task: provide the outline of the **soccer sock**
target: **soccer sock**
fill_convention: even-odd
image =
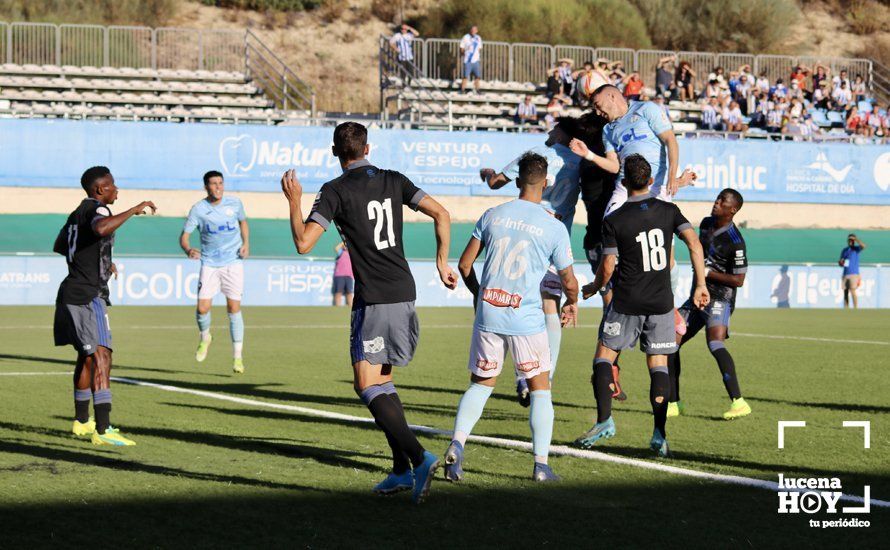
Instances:
[[[654,427],[661,432],[662,437],[666,437],[665,427],[667,410],[668,396],[670,385],[670,381],[667,367],[660,366],[649,369],[650,379],[650,401],[652,408],[654,419]]]
[[[393,455],[393,472],[397,474],[402,474],[410,470],[410,462],[407,456],[390,433],[384,430]],[[404,415],[404,410],[401,402],[393,383],[391,382],[381,385],[394,403]],[[378,426],[383,428],[378,422]]]
[[[242,314],[240,311],[236,313],[228,313],[230,333],[233,344],[233,353],[235,358],[241,358],[241,354],[243,345],[244,331],[244,327]]]
[[[730,354],[722,341],[717,340],[708,342],[708,346],[719,367],[726,390],[730,398],[734,400],[741,397],[741,392],[735,370],[734,362]]]
[[[197,323],[200,333],[202,340],[207,340],[210,338],[211,316],[211,312],[209,311],[203,314],[196,310],[196,317]]]
[[[372,414],[376,422],[386,432],[390,434],[400,450],[406,454],[414,467],[420,466],[424,459],[424,449],[409,428],[402,408],[398,406],[388,393],[388,385],[371,385],[361,392],[361,398]]]
[[[550,380],[552,380],[555,372],[559,355],[561,342],[561,334],[562,330],[560,316],[559,314],[545,314],[545,325],[550,349],[551,365],[551,369],[549,375]]]
[[[613,381],[612,370],[612,365],[610,361],[604,358],[598,358],[594,360],[592,380],[591,380],[597,405],[597,423],[605,422],[611,415],[612,395],[611,385]]]
[[[89,421],[89,406],[92,395],[91,390],[87,389],[83,390],[79,389],[75,389],[74,392],[75,418],[78,422],[85,423]]]
[[[532,438],[534,458],[535,462],[547,464],[553,429],[554,411],[552,403],[550,390],[535,390],[530,393],[531,398],[530,413],[530,423]]]
[[[678,402],[680,399],[680,386],[681,364],[680,353],[679,350],[672,354],[668,355],[668,372],[670,379],[670,383],[669,402]]]
[[[488,386],[476,383],[472,383],[460,399],[455,422],[453,440],[464,446],[469,435],[481,416],[485,405],[489,397],[493,391],[493,387]]]
[[[99,390],[93,393],[93,399],[96,428],[96,432],[103,435],[110,424],[110,414],[112,406],[112,396],[110,388],[109,389]]]

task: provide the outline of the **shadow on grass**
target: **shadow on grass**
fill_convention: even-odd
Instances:
[[[464,394],[465,389],[458,389],[437,387],[402,384],[396,382],[396,388],[415,391],[456,395],[458,398]],[[497,400],[510,402],[520,408],[520,406],[515,395],[505,395],[496,393],[492,393],[488,400]],[[582,409],[587,408],[587,406],[557,401],[553,401],[553,405],[557,407],[575,408]],[[456,399],[453,408],[456,412],[457,403]],[[353,381],[343,381],[348,382],[351,386]],[[511,387],[515,388],[515,384]]]
[[[801,407],[808,408],[813,408],[826,409],[841,412],[857,412],[875,414],[883,414],[890,413],[890,406],[843,403],[805,402],[759,397],[750,397],[753,402],[762,402]]]
[[[112,375],[119,375],[121,370],[128,371],[135,371],[158,372],[172,374],[196,374],[217,377],[230,378],[232,376],[196,370],[177,370],[152,367],[140,367],[129,365],[113,364],[112,369]],[[10,354],[0,354],[0,359],[8,359],[22,361],[63,365],[70,367],[73,371],[76,361],[74,357],[70,360],[26,355]]]

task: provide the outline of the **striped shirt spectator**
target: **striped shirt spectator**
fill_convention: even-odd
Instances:
[[[530,122],[537,122],[537,110],[531,95],[526,95],[523,102],[519,103],[516,110],[515,121],[519,124]]]
[[[721,123],[721,117],[718,111],[717,98],[715,97],[710,98],[709,103],[705,104],[702,109],[702,125],[704,129],[711,130],[719,130]]]
[[[392,36],[390,40],[390,44],[393,50],[397,52],[399,61],[414,61],[413,45],[413,41],[420,34],[417,30],[406,24],[402,24],[400,31]]]

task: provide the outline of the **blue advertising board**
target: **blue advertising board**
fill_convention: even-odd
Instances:
[[[0,186],[77,187],[81,173],[89,165],[108,165],[122,187],[145,189],[195,189],[204,171],[218,169],[224,173],[229,190],[277,192],[281,172],[294,167],[307,192],[313,192],[342,171],[331,153],[332,128],[316,127],[22,119],[0,119]],[[741,190],[747,201],[890,205],[890,147],[883,145],[826,144],[745,140],[680,140],[680,168],[690,167],[700,176],[696,187],[684,189],[678,199],[712,201],[716,189],[731,187]],[[404,173],[430,193],[450,195],[497,195],[480,182],[479,168],[501,169],[516,156],[547,139],[544,135],[491,132],[459,132],[371,129],[369,136],[372,163]]]
[[[836,308],[842,305],[841,269],[835,266],[791,266],[785,269],[778,265],[750,265],[745,284],[738,292],[737,306],[741,308],[774,308],[785,302],[792,308]],[[333,273],[333,261],[251,259],[245,262],[245,288],[243,302],[246,306],[317,306],[330,304]],[[199,262],[183,258],[137,258],[125,257],[116,259],[119,276],[110,283],[111,302],[116,305],[194,305],[196,298]],[[54,303],[58,286],[67,273],[64,258],[49,256],[0,256],[0,305],[50,305]],[[471,306],[471,295],[462,284],[454,291],[446,290],[439,280],[434,262],[412,261],[410,265],[417,284],[417,306]],[[890,268],[877,266],[861,268],[862,282],[859,291],[859,306],[865,308],[890,308]],[[677,306],[684,301],[692,281],[691,267],[681,264],[681,275],[676,296]],[[578,263],[575,268],[580,284],[585,284],[593,279],[589,265]],[[585,306],[600,306],[600,301],[596,299],[581,304]],[[217,304],[224,304],[223,297],[217,296]]]

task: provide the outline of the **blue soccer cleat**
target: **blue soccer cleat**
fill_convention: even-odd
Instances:
[[[560,476],[556,475],[552,470],[549,465],[535,462],[533,473],[533,480],[536,482],[556,482],[561,480]]]
[[[424,461],[414,469],[414,480],[412,500],[416,504],[420,504],[429,493],[431,483],[439,466],[439,462],[438,457],[428,451],[424,451]]]
[[[575,441],[577,445],[583,448],[590,448],[601,439],[608,439],[614,437],[616,433],[616,428],[613,418],[610,416],[607,420],[596,424],[582,436]]]
[[[445,479],[451,482],[457,482],[461,480],[463,475],[462,465],[463,455],[463,445],[457,441],[452,441],[445,453],[444,458],[445,465],[444,472]]]
[[[650,441],[650,448],[657,453],[658,458],[670,458],[671,455],[668,443],[665,437],[661,434],[659,430],[655,429],[651,440]]]
[[[373,488],[373,492],[380,495],[391,495],[403,491],[413,489],[414,485],[414,478],[410,469],[400,475],[392,472],[382,481]]]

